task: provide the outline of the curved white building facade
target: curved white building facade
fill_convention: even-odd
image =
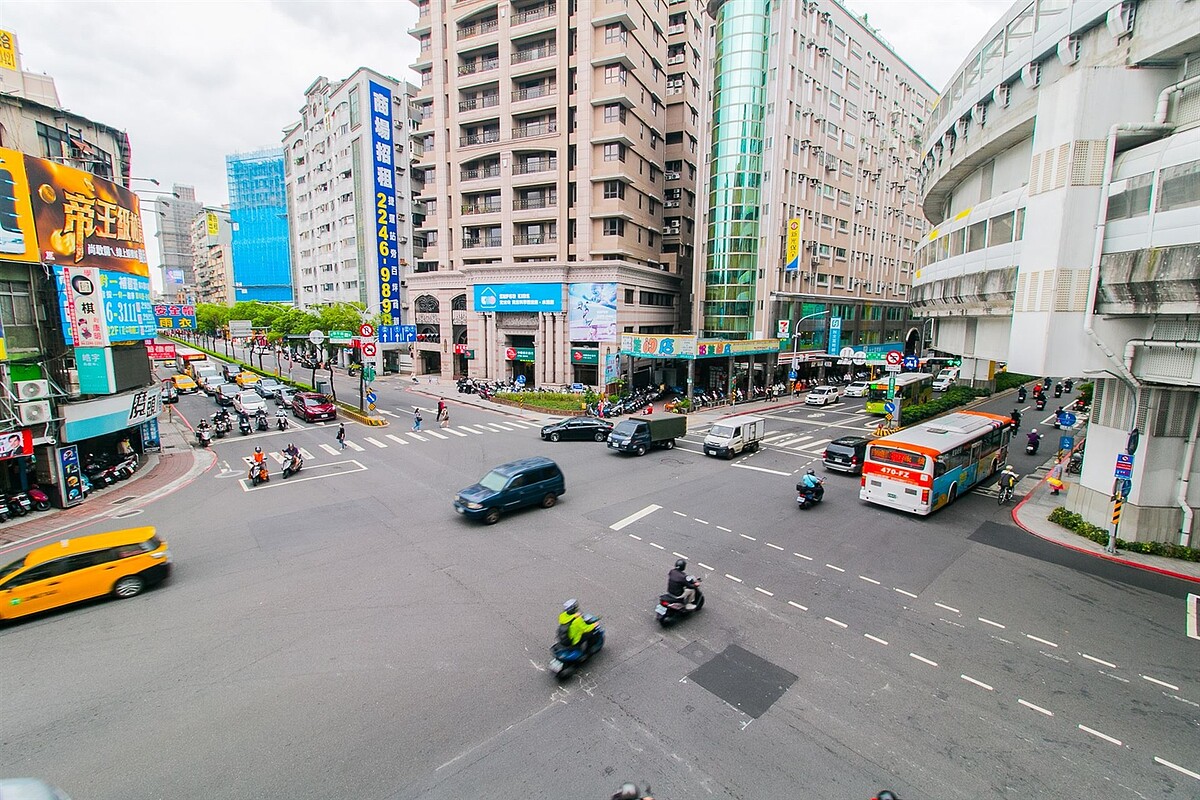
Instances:
[[[924,211],[933,228],[920,247],[912,297],[916,315],[931,318],[935,348],[962,355],[964,377],[986,381],[1000,361],[1017,373],[1095,378],[1096,388],[1081,484],[1063,502],[1098,525],[1109,523],[1114,490],[1128,492],[1120,529],[1121,538],[1192,543],[1200,486],[1195,444],[1200,424],[1200,58],[1200,4],[1170,0],[1020,0],[990,30],[945,89],[922,140],[921,193]],[[1129,431],[1141,432],[1130,484],[1114,483],[1115,456],[1125,453]]]

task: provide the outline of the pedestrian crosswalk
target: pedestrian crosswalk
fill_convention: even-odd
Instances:
[[[807,454],[820,454],[830,439],[826,438],[814,439],[813,435],[807,435],[795,431],[773,435],[764,439],[763,444],[787,450],[803,452]]]

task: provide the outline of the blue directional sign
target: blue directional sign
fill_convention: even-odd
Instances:
[[[376,331],[379,343],[383,344],[416,342],[416,325],[379,325]]]
[[[524,386],[526,383],[526,377],[523,375],[517,375],[515,379],[515,383],[519,386]]]
[[[1116,459],[1115,470],[1114,474],[1116,478],[1127,479],[1131,479],[1134,462],[1134,456],[1126,454],[1117,454]]]
[[[896,409],[895,402],[886,402],[884,405],[884,409],[885,413],[889,414],[893,414]]]
[[[1077,418],[1075,414],[1068,412],[1063,412],[1059,417],[1059,424],[1065,427],[1072,427],[1076,424]]]
[[[916,370],[919,366],[919,360],[917,356],[911,355],[903,357],[902,366],[904,370]]]
[[[1066,452],[1073,450],[1075,441],[1074,436],[1068,435],[1061,435],[1059,442],[1059,449]]]
[[[373,391],[368,391],[365,396],[366,402],[374,404],[377,400],[377,394]]]
[[[796,370],[790,370],[788,374],[788,376],[790,380],[794,380],[797,378],[798,374]]]

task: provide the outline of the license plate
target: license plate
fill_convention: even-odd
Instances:
[[[666,608],[660,605],[656,610],[656,616],[665,616],[667,612]]]
[[[564,665],[562,661],[558,659],[552,659],[549,665],[551,671],[558,673],[557,672],[561,671]]]

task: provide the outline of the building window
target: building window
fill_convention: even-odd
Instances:
[[[604,75],[606,84],[613,84],[615,83],[626,84],[627,80],[627,72],[623,65],[606,65]]]
[[[603,195],[605,199],[623,199],[625,196],[625,186],[623,182],[616,180],[608,180],[604,182],[604,193]]]
[[[37,136],[42,146],[42,157],[55,162],[82,169],[94,175],[107,179],[113,179],[112,155],[95,144],[86,141],[79,130],[72,131],[69,125],[65,125],[63,130],[37,122],[36,126]]]
[[[967,230],[967,241],[966,248],[967,252],[972,252],[985,248],[987,220],[983,220],[969,226]]]
[[[608,236],[624,236],[625,220],[618,218],[603,219],[603,235]]]
[[[624,291],[624,303],[627,305],[631,305],[635,303],[635,289],[626,288]]]
[[[1149,214],[1151,190],[1153,181],[1153,173],[1146,173],[1141,175],[1131,177],[1125,180],[1123,188],[1111,194],[1108,199],[1107,214],[1107,220],[1129,219]]]
[[[989,228],[988,247],[1009,243],[1013,241],[1013,213],[1012,212],[994,217],[989,220]]]
[[[1162,184],[1159,192],[1158,211],[1167,211],[1200,205],[1200,161],[1193,161],[1183,164],[1163,168],[1160,173]]]
[[[620,23],[612,23],[605,26],[605,44],[611,44],[616,43],[625,44],[627,41],[627,34],[624,26]]]
[[[605,123],[618,123],[625,124],[627,111],[622,104],[609,104],[604,107],[604,119]]]
[[[349,121],[351,128],[357,128],[361,122],[361,112],[359,92],[359,87],[355,86],[350,89],[348,95],[349,117]],[[431,81],[432,76],[431,72],[422,74],[423,85],[425,82],[425,77],[427,73]]]
[[[607,143],[603,145],[603,160],[607,162],[612,161],[616,161],[625,162],[625,145],[618,143]]]

